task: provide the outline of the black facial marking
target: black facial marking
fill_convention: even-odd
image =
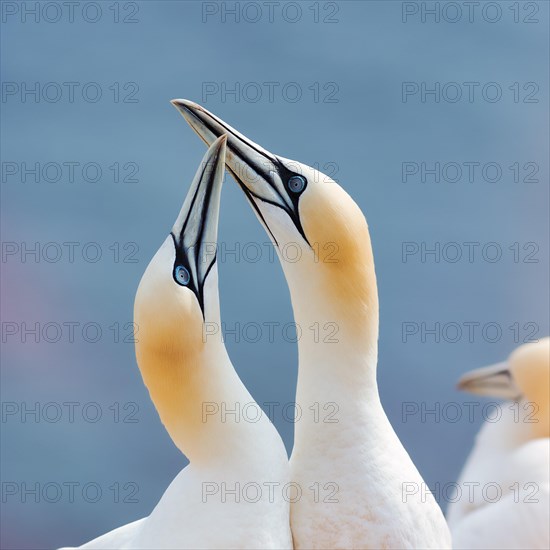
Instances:
[[[268,226],[263,216],[252,199],[252,196],[259,200],[284,210],[290,217],[298,231],[309,246],[311,246],[305,234],[299,215],[298,204],[301,194],[307,187],[307,178],[305,187],[298,193],[289,192],[289,196],[293,207],[289,208],[286,203],[280,204],[259,196],[249,190],[239,176],[232,170],[227,167],[228,170],[243,190],[249,201],[252,204],[277,246],[278,244],[271,230]],[[225,133],[233,136],[238,142],[242,141],[249,147],[265,158],[274,165],[282,181],[286,187],[290,178],[294,176],[304,177],[287,169],[277,157],[257,148],[254,143],[238,135],[222,121],[214,115],[210,114],[200,118],[192,111],[183,106],[194,118],[199,118],[200,122],[216,137],[220,134],[219,129],[212,125],[210,116],[224,129]],[[272,187],[271,180],[271,174],[263,167],[255,163],[249,159],[245,159],[239,150],[231,146],[228,140],[228,147],[233,155],[239,158],[244,165],[248,165]],[[198,134],[208,147],[208,144],[202,137],[200,133]]]
[[[298,193],[289,192],[289,196],[293,206],[292,210],[288,208],[280,205],[275,205],[284,209],[292,220],[297,229],[307,243],[307,244],[311,246],[305,234],[299,215],[299,210],[298,205],[300,197],[307,187],[307,179],[293,171],[288,170],[280,160],[275,156],[275,163],[279,176],[286,186],[290,179],[295,176],[303,177],[306,182],[302,190]]]
[[[192,291],[195,295],[199,303],[203,315],[203,319],[205,318],[204,303],[204,283],[217,258],[216,253],[205,271],[204,275],[201,280],[197,280],[197,275],[200,279],[199,260],[200,251],[198,246],[189,247],[187,250],[180,244],[178,244],[176,236],[171,232],[170,234],[174,243],[175,253],[175,257],[172,271],[172,275],[175,283]],[[176,275],[176,271],[179,266],[184,267],[189,274],[189,281],[185,286],[180,282]],[[197,274],[194,274],[190,266],[189,257],[191,254],[197,268]]]

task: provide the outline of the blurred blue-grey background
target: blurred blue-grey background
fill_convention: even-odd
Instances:
[[[456,379],[467,369],[504,359],[518,343],[548,334],[548,2],[481,2],[472,13],[462,2],[343,1],[339,2],[175,2],[83,2],[69,7],[63,2],[2,2],[1,42],[2,266],[2,547],[35,549],[79,544],[108,530],[148,514],[185,461],[162,427],[136,367],[130,327],[135,290],[147,263],[169,231],[205,148],[168,101],[177,96],[197,101],[273,152],[317,166],[334,176],[356,200],[368,218],[374,246],[381,305],[379,380],[383,403],[398,434],[433,491],[456,479],[483,417],[481,400],[472,417],[465,403],[475,400],[454,390]],[[263,231],[237,187],[227,177],[220,223],[220,286],[227,345],[236,368],[258,402],[293,402],[297,362],[296,344],[285,326],[293,320],[286,284]],[[293,427],[279,409],[273,418],[290,452]],[[280,322],[271,343],[265,323]],[[264,329],[259,338],[250,321]]]

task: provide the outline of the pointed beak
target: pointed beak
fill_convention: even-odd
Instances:
[[[458,389],[475,394],[494,397],[509,400],[518,400],[521,396],[521,392],[515,383],[512,375],[508,367],[507,363],[503,362],[470,371],[461,377],[457,385]]]
[[[225,166],[226,145],[227,137],[223,134],[213,142],[206,153],[197,171],[180,212],[171,232],[176,251],[175,265],[184,266],[188,273],[190,279],[188,285],[196,294],[204,314],[204,296],[203,291],[205,279],[216,260],[218,221],[220,205],[221,191]]]
[[[227,150],[226,163],[227,169],[246,195],[261,221],[276,241],[267,224],[265,219],[258,206],[260,201],[281,208],[287,213],[302,236],[307,241],[299,216],[298,207],[298,198],[289,192],[285,184],[293,176],[298,174],[284,164],[280,158],[252,141],[203,107],[191,101],[183,99],[176,99],[171,102],[179,111],[205,144],[209,145],[221,135],[227,135]]]

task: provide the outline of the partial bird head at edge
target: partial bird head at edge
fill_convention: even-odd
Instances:
[[[506,361],[471,371],[463,375],[458,382],[458,388],[474,394],[516,401],[523,400],[533,405],[533,421],[531,425],[535,434],[549,438],[550,392],[550,337],[541,338],[538,342],[527,343],[515,349]]]

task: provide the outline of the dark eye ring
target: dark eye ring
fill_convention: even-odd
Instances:
[[[295,175],[290,177],[287,183],[288,189],[294,193],[299,193],[303,191],[305,187],[307,182],[305,178],[299,175]]]
[[[175,269],[174,273],[174,277],[175,279],[178,283],[179,284],[183,286],[187,286],[189,284],[190,280],[190,274],[188,270],[184,266],[180,265],[178,265]]]

